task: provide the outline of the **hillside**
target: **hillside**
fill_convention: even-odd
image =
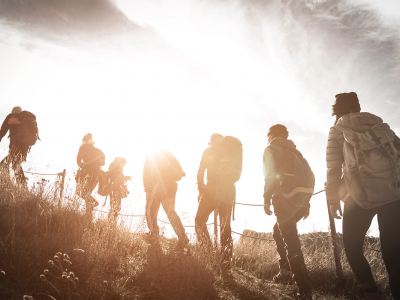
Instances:
[[[295,286],[275,285],[270,279],[278,272],[276,251],[273,242],[242,238],[234,246],[233,268],[230,273],[223,273],[218,266],[218,254],[210,253],[199,248],[192,239],[190,255],[182,255],[172,251],[177,240],[162,238],[163,254],[157,255],[146,241],[146,226],[143,222],[135,226],[134,232],[126,230],[133,225],[122,222],[116,224],[100,218],[92,222],[86,220],[81,210],[66,203],[58,207],[58,199],[54,199],[54,191],[36,189],[28,190],[19,188],[7,177],[0,177],[0,299],[55,299],[59,300],[72,299],[290,299]],[[303,240],[303,248],[315,291],[315,299],[359,299],[358,286],[355,282],[344,257],[342,257],[345,274],[344,280],[339,280],[335,277],[329,239]],[[388,293],[387,281],[380,253],[366,249],[367,256],[383,290]],[[368,240],[366,244],[377,249],[376,240]],[[269,239],[271,234],[266,233],[262,236]],[[244,231],[245,235],[254,235],[249,231]],[[316,235],[327,235],[327,233],[312,233]]]

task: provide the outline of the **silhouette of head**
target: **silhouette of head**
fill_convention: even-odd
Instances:
[[[222,139],[224,136],[220,134],[213,134],[210,139],[210,142],[208,143],[210,146],[214,146],[218,144]]]
[[[22,112],[22,109],[18,106],[17,106],[13,108],[11,114],[18,114]]]
[[[83,138],[82,142],[85,143],[87,143],[93,140],[93,137],[91,133],[87,133],[89,134],[86,134]]]
[[[287,129],[284,125],[278,124],[277,124],[270,127],[267,134],[268,142],[270,142],[275,138],[280,137],[286,139],[287,139],[289,134]]]
[[[336,100],[332,106],[332,116],[337,116],[337,118],[339,118],[344,115],[351,113],[359,112],[362,110],[361,109],[357,95],[354,91],[349,93],[342,93],[335,95]]]

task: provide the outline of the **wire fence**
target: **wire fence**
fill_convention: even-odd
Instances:
[[[328,238],[332,240],[332,241],[340,246],[334,239],[344,240],[342,238],[337,236],[328,235],[326,236],[320,236],[309,238],[299,239],[302,241],[311,240],[324,239]],[[36,173],[25,171],[24,172],[29,174],[47,176],[45,175],[52,176],[62,176],[62,185],[61,190],[63,190],[66,171],[65,171],[55,174]],[[231,230],[232,233],[248,238],[265,241],[270,242],[275,242],[275,239],[270,239],[253,236],[248,235]],[[246,206],[260,207],[264,207],[266,204],[253,204],[234,202],[234,204]],[[143,218],[147,216],[143,215],[131,215],[127,214],[117,213],[117,215],[124,217],[139,217]],[[82,207],[86,207],[87,206],[68,198],[70,197],[64,197],[69,201],[77,204]],[[378,252],[382,252],[382,250],[372,249],[374,248],[364,247],[367,249]],[[97,209],[93,209],[94,211],[107,214],[108,212]],[[183,227],[190,228],[194,228],[196,225],[183,225]],[[160,219],[156,219],[163,223],[171,225],[172,224],[168,222]],[[312,194],[313,196],[321,193],[325,191],[324,189]],[[214,225],[214,223],[207,223],[206,226]],[[221,226],[218,223],[217,226]],[[62,193],[59,195],[62,196]]]

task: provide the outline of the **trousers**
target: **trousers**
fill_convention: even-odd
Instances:
[[[222,263],[230,263],[232,257],[233,249],[233,244],[231,232],[231,222],[232,204],[228,204],[224,202],[217,202],[211,197],[205,193],[202,197],[200,201],[197,213],[195,219],[195,229],[198,240],[200,244],[207,246],[211,246],[212,244],[208,231],[206,224],[211,213],[218,207],[219,218],[220,222],[220,234],[222,257]]]
[[[365,236],[375,215],[377,215],[379,227],[382,255],[388,274],[391,291],[394,299],[400,299],[400,241],[400,200],[371,209],[363,209],[350,197],[345,201],[343,216],[343,239],[346,255],[350,266],[355,276],[363,289],[371,288],[376,286],[371,270],[370,266],[363,253],[363,245]]]
[[[186,234],[180,218],[175,210],[175,201],[176,197],[177,187],[173,186],[165,189],[156,185],[150,192],[146,192],[146,213],[145,211],[147,225],[150,231],[151,235],[158,236],[159,234],[159,228],[157,222],[157,217],[159,210],[161,204],[176,234],[180,240],[186,238]]]
[[[10,141],[9,150],[9,154],[1,161],[0,165],[3,170],[5,169],[8,173],[10,164],[15,173],[16,181],[20,184],[26,184],[26,178],[23,171],[22,167],[22,163],[26,161],[26,159],[30,146],[19,143],[15,141],[13,142]]]
[[[279,265],[281,269],[291,270],[294,275],[293,278],[299,288],[305,291],[311,291],[311,286],[302,251],[297,229],[297,223],[304,215],[309,207],[296,205],[295,199],[287,199],[282,196],[277,196],[273,201],[274,212],[276,216],[277,221],[273,228],[273,237],[276,243],[278,253],[280,257]]]

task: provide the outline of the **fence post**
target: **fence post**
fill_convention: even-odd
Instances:
[[[66,173],[66,169],[64,169],[62,173],[60,173],[61,176],[60,191],[59,208],[60,206],[62,201],[63,195],[64,186]]]
[[[334,257],[335,261],[336,269],[336,273],[339,278],[343,277],[343,274],[342,267],[339,255],[338,243],[336,241],[337,236],[335,224],[334,219],[330,211],[328,200],[327,202],[328,212],[330,224],[331,232],[331,239],[333,246]]]
[[[218,206],[214,211],[214,244],[216,248],[218,244]]]

